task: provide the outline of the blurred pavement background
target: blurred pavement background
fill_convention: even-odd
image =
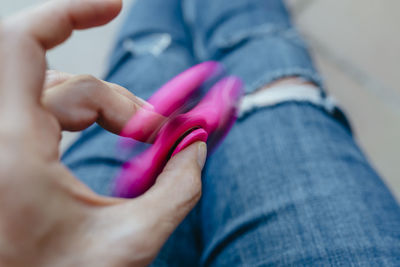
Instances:
[[[353,125],[356,137],[373,164],[381,174],[395,195],[400,199],[400,163],[398,154],[400,150],[400,90],[397,80],[400,68],[400,35],[396,33],[400,18],[397,13],[400,8],[400,2],[396,0],[375,1],[371,0],[287,0],[299,29],[310,45],[316,62],[325,79],[327,90],[337,98],[348,115]],[[75,32],[70,40],[48,53],[48,60],[50,68],[77,74],[90,74],[101,78],[107,65],[108,56],[122,20],[133,0],[124,0],[124,9],[118,18],[106,26],[81,32]],[[30,6],[43,2],[45,0],[7,0],[0,4],[0,16],[6,16]],[[62,147],[66,147],[77,135],[66,133],[64,137]]]

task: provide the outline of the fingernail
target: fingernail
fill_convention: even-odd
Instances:
[[[206,161],[207,153],[207,147],[205,143],[204,142],[200,142],[198,145],[198,156],[197,160],[199,165],[201,169],[204,167]]]

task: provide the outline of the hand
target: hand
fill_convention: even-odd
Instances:
[[[123,88],[88,76],[75,76],[50,72],[45,84],[46,63],[45,56],[46,51],[67,39],[73,29],[82,29],[105,24],[117,15],[121,7],[121,0],[62,0],[48,2],[40,7],[1,21],[0,26],[0,223],[0,266],[106,266],[145,265],[150,263],[169,236],[199,199],[201,192],[201,170],[204,164],[206,151],[204,143],[195,143],[171,159],[151,189],[140,197],[130,200],[102,197],[97,195],[76,179],[59,161],[59,143],[62,130],[81,130],[96,122],[114,133],[118,133],[133,114],[144,105],[142,101]]]

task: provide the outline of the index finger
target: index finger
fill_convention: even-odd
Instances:
[[[54,1],[47,2],[43,5],[28,12],[22,13],[15,18],[14,23],[22,29],[28,36],[41,45],[44,50],[49,49],[65,41],[71,34],[74,29],[85,29],[105,24],[114,18],[120,11],[122,4],[122,0],[64,0]]]
[[[105,24],[115,17],[120,11],[122,4],[121,0],[61,0],[57,1],[53,0],[48,2],[41,6],[21,13],[13,17],[7,18],[0,24],[0,58],[2,59],[0,63],[0,97],[5,103],[10,103],[10,107],[14,107],[17,102],[19,107],[24,106],[24,102],[32,102],[32,100],[39,104],[44,81],[46,65],[45,54],[46,50],[51,48],[65,41],[71,34],[74,29],[83,29]]]

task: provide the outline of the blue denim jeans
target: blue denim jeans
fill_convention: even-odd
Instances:
[[[222,144],[209,158],[203,174],[203,195],[199,203],[171,236],[154,262],[152,266],[244,266],[297,265],[400,266],[400,208],[355,142],[345,118],[338,109],[330,110],[310,101],[287,100],[273,105],[256,108],[237,122]],[[321,80],[313,65],[306,46],[292,24],[287,10],[281,0],[138,0],[132,8],[119,36],[106,79],[124,86],[140,97],[147,98],[166,81],[199,61],[217,60],[223,63],[229,72],[242,78],[248,94],[277,79],[298,76],[319,86],[322,100],[325,96]],[[100,194],[110,194],[110,183],[127,157],[114,152],[118,137],[95,125],[82,133],[81,137],[63,154],[63,161],[79,178]]]

